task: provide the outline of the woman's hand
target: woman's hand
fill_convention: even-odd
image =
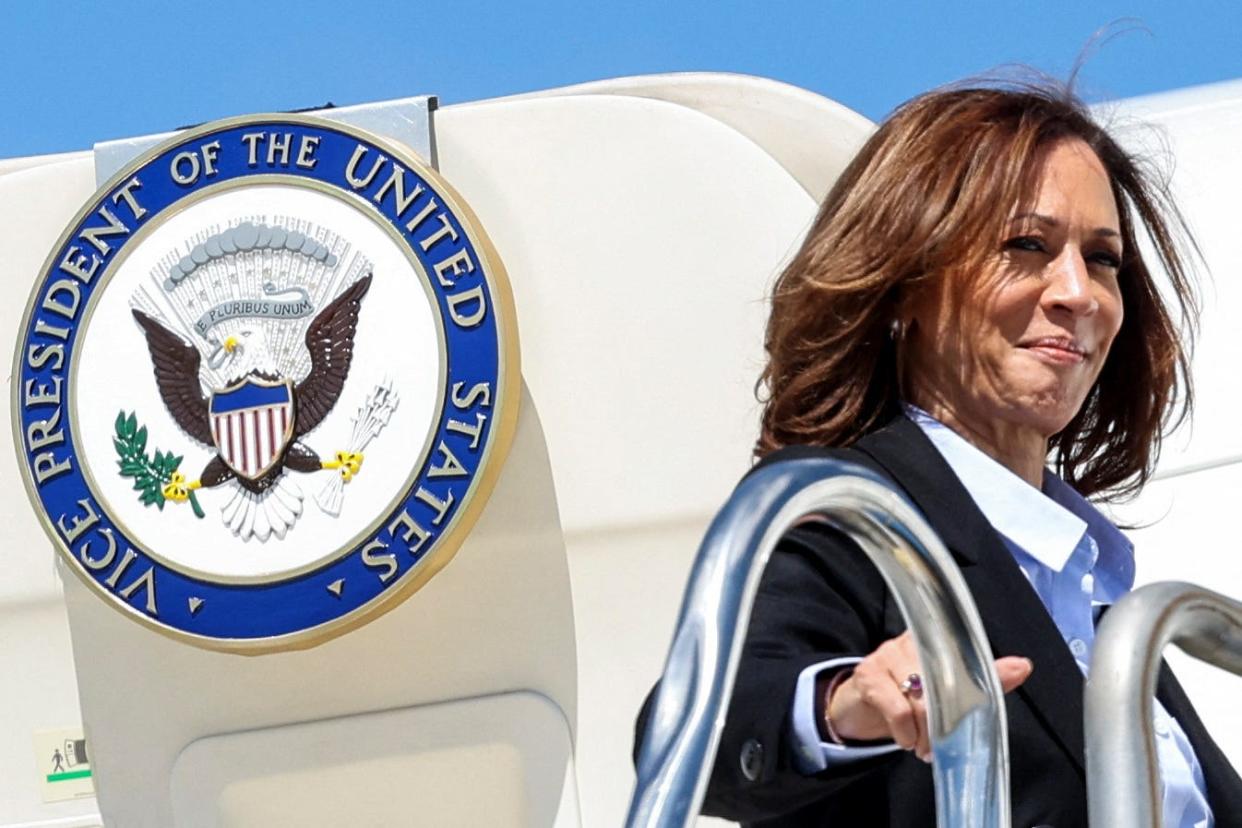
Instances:
[[[824,699],[833,730],[843,739],[865,741],[887,739],[914,753],[926,762],[932,760],[926,707],[920,691],[903,692],[902,683],[912,674],[920,674],[918,654],[909,631],[887,641],[854,667],[852,675],[837,685],[829,699]],[[1019,686],[1031,675],[1033,664],[1029,659],[1011,656],[996,659],[996,667],[1003,691],[1007,693]]]

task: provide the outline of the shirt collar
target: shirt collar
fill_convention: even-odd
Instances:
[[[1110,602],[1132,587],[1134,576],[1133,544],[1109,520],[1071,487],[1045,468],[1041,496],[1022,479],[921,409],[906,404],[905,413],[924,433],[938,450],[993,528],[1041,564],[1056,572],[1061,571],[1086,533],[1096,541],[1100,553],[1094,569],[1101,597]]]

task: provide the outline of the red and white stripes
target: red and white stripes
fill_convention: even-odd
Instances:
[[[256,479],[268,470],[288,442],[290,407],[286,402],[216,414],[212,413],[212,426],[217,448],[226,464],[237,473],[250,479]]]

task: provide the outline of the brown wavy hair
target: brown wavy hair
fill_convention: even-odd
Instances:
[[[1017,204],[1035,172],[1040,150],[1058,139],[1079,138],[1092,148],[1108,173],[1119,214],[1124,254],[1118,275],[1125,317],[1098,378],[1074,419],[1048,442],[1054,469],[1082,494],[1120,496],[1136,493],[1152,472],[1163,435],[1190,412],[1193,395],[1182,331],[1193,338],[1198,298],[1182,250],[1194,243],[1161,175],[1148,159],[1125,152],[1066,86],[1043,82],[949,88],[924,94],[900,106],[868,140],[829,192],[801,247],[775,283],[765,341],[768,360],[758,384],[764,407],[757,457],[791,444],[843,446],[855,441],[899,412],[905,359],[889,330],[904,300],[921,288],[952,273],[975,273],[1000,247],[1011,204]],[[1141,224],[1170,283],[1170,302],[1166,304],[1139,249],[1135,223]]]

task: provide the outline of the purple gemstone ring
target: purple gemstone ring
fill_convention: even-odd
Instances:
[[[908,697],[916,699],[922,697],[923,687],[923,681],[921,675],[917,673],[911,673],[899,685],[902,694]]]

